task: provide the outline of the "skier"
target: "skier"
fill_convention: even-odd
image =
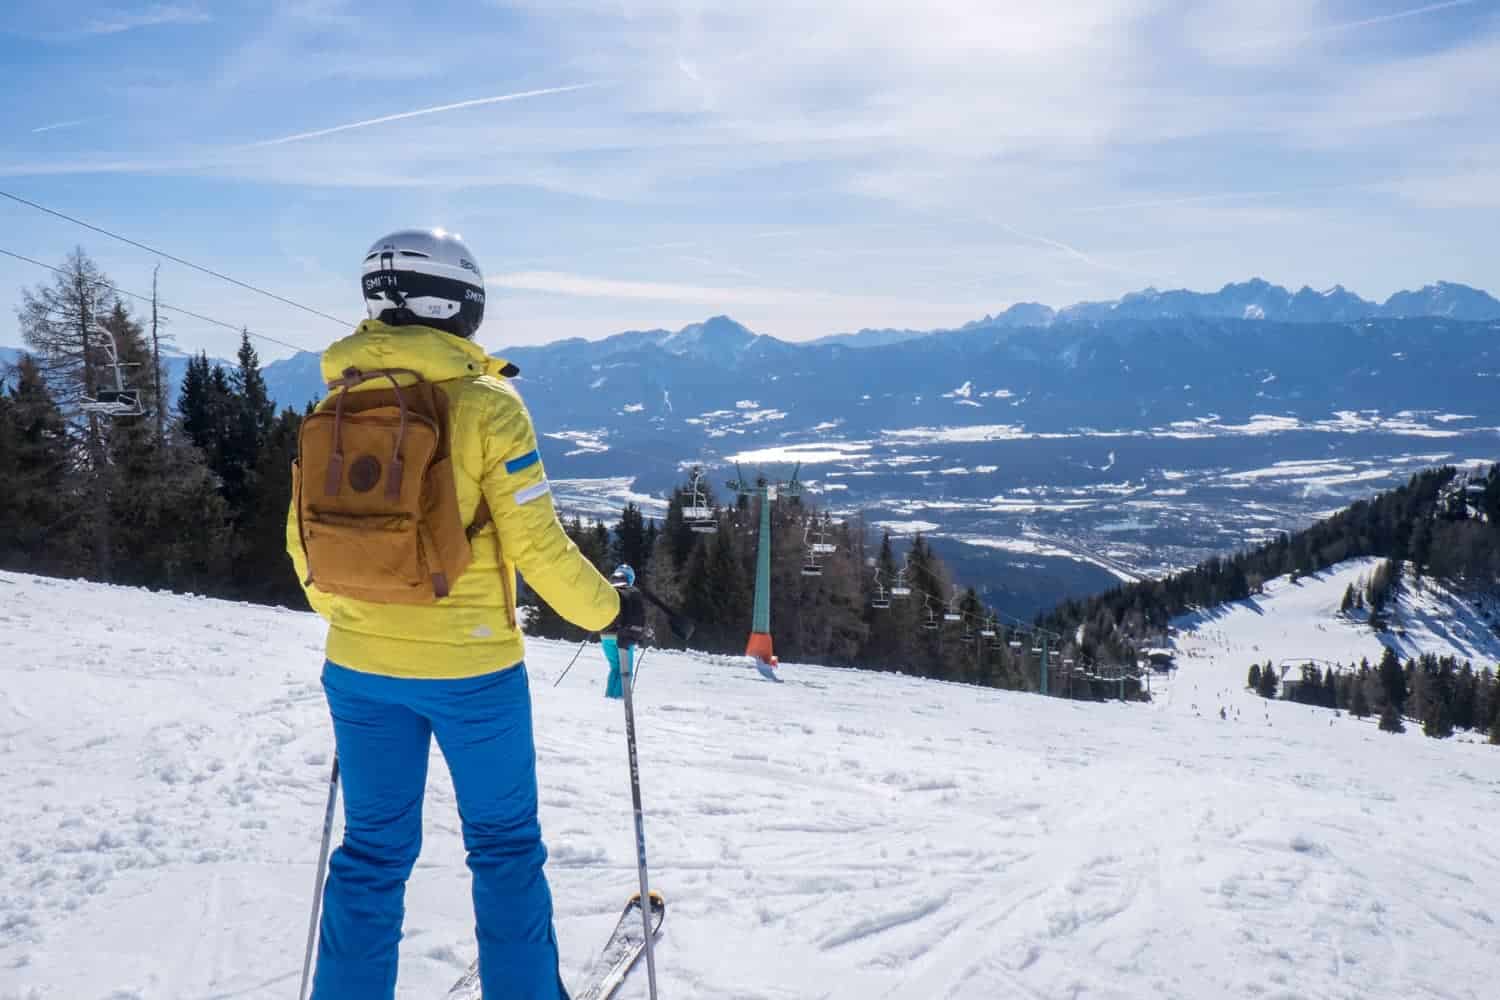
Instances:
[[[515,571],[563,617],[590,631],[605,631],[619,615],[619,595],[567,537],[556,516],[530,416],[510,380],[517,367],[489,356],[472,340],[485,310],[482,272],[460,237],[440,231],[404,230],[376,241],[364,258],[362,282],[369,318],[323,353],[322,374],[337,391],[304,421],[287,532],[289,552],[312,607],[330,623],[322,681],[330,708],[345,793],[343,842],[328,864],[313,1000],[389,1000],[394,996],[406,883],[421,846],[423,800],[431,740],[436,737],[452,776],[470,871],[483,994],[508,1000],[565,1000],[540,828],[530,698],[515,604]],[[369,516],[384,505],[405,505],[416,514]]]
[[[619,592],[621,600],[621,614],[612,628],[601,635],[601,644],[609,666],[605,697],[616,699],[623,697],[620,655],[622,650],[630,650],[640,645],[644,636],[644,608],[640,594],[636,587],[636,573],[630,565],[621,563],[610,577],[611,585]]]

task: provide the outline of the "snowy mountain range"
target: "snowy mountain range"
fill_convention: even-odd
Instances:
[[[1471,321],[1500,320],[1500,302],[1485,292],[1462,284],[1439,282],[1416,291],[1398,291],[1382,304],[1367,300],[1339,285],[1320,292],[1305,286],[1295,293],[1257,277],[1245,282],[1227,284],[1216,293],[1148,288],[1111,301],[1083,302],[1059,309],[1036,302],[1018,303],[1001,312],[966,324],[962,329],[1047,327],[1067,323],[1102,323],[1120,319],[1157,320],[1184,318],[1231,318],[1299,323],[1343,322],[1379,318],[1439,317]],[[852,347],[877,347],[926,336],[935,331],[868,329],[856,333],[835,335],[811,342],[815,344],[839,343]]]
[[[687,464],[704,464],[721,491],[736,463],[785,476],[800,461],[804,484],[838,514],[861,512],[879,529],[936,536],[950,565],[1008,613],[1025,614],[1134,575],[1154,574],[1297,527],[1436,463],[1468,464],[1500,460],[1500,304],[1481,291],[1444,283],[1373,304],[1343,290],[1294,293],[1254,280],[1210,294],[1145,291],[1112,303],[1083,304],[1060,311],[1025,304],[950,331],[873,331],[812,343],[787,343],[720,316],[677,330],[628,331],[596,342],[578,339],[500,351],[522,368],[519,384],[535,420],[558,499],[566,511],[600,517],[634,498],[654,513]],[[278,403],[299,408],[322,393],[317,354],[308,352],[266,366],[267,383]]]
[[[1165,388],[1216,380],[1215,368],[1227,360],[1217,340],[1231,339],[1236,363],[1260,370],[1255,357],[1313,344],[1308,362],[1317,376],[1338,378],[1346,360],[1369,369],[1394,356],[1442,348],[1432,337],[1448,323],[1500,322],[1500,303],[1483,292],[1447,283],[1393,296],[1381,306],[1338,288],[1320,294],[1305,288],[1296,294],[1258,280],[1229,286],[1214,294],[1144,291],[1111,303],[1082,303],[1056,313],[1047,306],[1023,304],[948,331],[870,330],[795,344],[754,332],[724,315],[677,330],[628,331],[595,341],[574,338],[540,346],[504,348],[497,352],[519,364],[528,378],[595,367],[619,370],[637,364],[651,373],[642,389],[692,390],[707,410],[736,405],[744,388],[794,372],[810,373],[821,390],[831,369],[835,384],[851,381],[842,374],[853,369],[855,382],[876,391],[899,385],[932,399],[975,378],[1035,374],[1041,383],[1053,384],[1065,372],[1078,393],[1066,409],[1078,423],[1096,424],[1108,414],[1090,411],[1100,398],[1094,385],[1078,381],[1103,365],[1112,373],[1134,371],[1136,381],[1148,375],[1125,359],[1106,356],[1148,343],[1167,352],[1147,361],[1164,375]],[[317,355],[308,351],[267,365],[267,381],[279,403],[298,406],[322,394]],[[570,410],[583,409],[591,419],[612,414],[620,397],[606,393],[596,401],[569,398]],[[1153,410],[1149,379],[1129,395]],[[1377,352],[1362,330],[1381,330]],[[1213,406],[1234,408],[1234,392]],[[1309,338],[1305,326],[1328,326]],[[920,356],[910,354],[914,341],[921,341]],[[1337,357],[1321,357],[1336,343]],[[841,415],[822,413],[817,422]]]

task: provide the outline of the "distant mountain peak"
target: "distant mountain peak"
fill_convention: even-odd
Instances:
[[[1500,302],[1486,292],[1463,284],[1439,280],[1436,284],[1429,284],[1416,291],[1404,291],[1393,294],[1381,309],[1381,314],[1394,317],[1437,316],[1459,320],[1480,321],[1500,319]]]
[[[760,336],[727,315],[717,315],[699,323],[691,324],[672,334],[669,340],[701,340],[745,342]]]

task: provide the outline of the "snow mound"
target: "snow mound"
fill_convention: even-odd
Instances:
[[[643,661],[637,693],[641,772],[653,882],[673,903],[658,956],[662,996],[677,998],[1211,997],[1232,996],[1484,997],[1492,988],[1499,861],[1486,837],[1500,794],[1500,758],[1492,747],[1377,733],[1372,726],[1287,704],[1268,704],[1252,723],[1197,717],[1183,689],[1153,706],[1074,703],[883,674],[782,665],[783,685],[763,683],[745,659],[651,651]],[[313,616],[196,598],[0,573],[0,942],[0,999],[284,997],[297,980],[332,739],[317,679],[323,627]],[[565,977],[577,978],[636,880],[620,703],[602,698],[603,664],[589,655],[554,689],[574,647],[535,640],[529,644],[544,827]],[[440,997],[473,952],[467,881],[450,783],[435,753],[425,814],[426,840],[410,887],[399,998]],[[644,997],[643,976],[623,996]]]

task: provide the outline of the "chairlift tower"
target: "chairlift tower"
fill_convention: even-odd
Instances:
[[[760,522],[757,549],[757,566],[752,625],[745,654],[756,660],[764,674],[777,665],[770,627],[771,505],[780,497],[799,503],[802,490],[798,477],[800,462],[789,481],[773,482],[760,473],[752,484],[736,466],[737,478],[725,485],[736,495],[760,500]]]

